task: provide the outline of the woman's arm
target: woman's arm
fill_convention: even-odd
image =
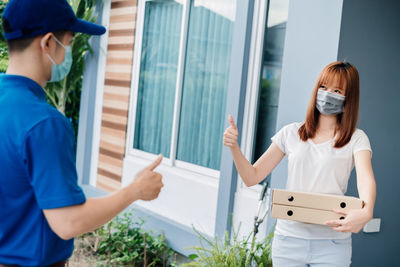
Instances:
[[[355,164],[357,177],[357,186],[360,199],[364,201],[364,208],[357,210],[352,210],[345,212],[339,210],[335,210],[335,212],[345,215],[345,220],[334,220],[327,222],[327,225],[331,226],[334,230],[342,232],[349,232],[358,233],[365,225],[369,220],[373,218],[373,212],[375,203],[376,195],[376,184],[372,168],[371,159],[371,152],[367,150],[361,150],[363,151],[356,152],[354,156],[355,160]]]
[[[355,162],[357,178],[357,186],[360,199],[364,201],[365,205],[364,205],[363,209],[368,212],[371,218],[373,217],[373,212],[375,203],[376,195],[376,184],[372,167],[371,158],[371,152],[367,150],[363,150],[365,151],[360,151],[355,154]]]
[[[279,148],[276,144],[272,143],[266,152],[258,159],[254,165],[253,165],[246,159],[241,151],[239,146],[237,142],[238,136],[238,131],[236,126],[233,120],[232,116],[229,116],[231,126],[226,129],[224,134],[223,141],[224,145],[229,147],[239,174],[243,180],[245,184],[249,187],[257,184],[267,177],[283,158],[285,155]]]

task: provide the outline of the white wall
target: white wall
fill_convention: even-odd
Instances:
[[[339,41],[343,0],[291,0],[289,6],[289,12],[283,60],[283,64],[277,124],[277,131],[287,124],[298,121],[304,121],[307,107],[310,99],[313,87],[321,70],[328,64],[337,60]],[[272,175],[272,188],[284,188],[286,183],[287,175],[287,162],[285,158],[274,171]],[[273,224],[275,220],[270,220],[269,227]]]
[[[140,201],[134,203],[139,206],[163,217],[188,227],[194,227],[198,230],[210,236],[214,235],[218,187],[218,179],[198,174],[174,167],[167,166],[166,164],[161,164],[155,171],[162,173],[164,186],[159,196],[156,200],[150,202]],[[137,172],[149,164],[151,161],[128,155],[124,160],[123,177],[123,186],[131,181]]]
[[[399,224],[400,214],[397,207],[400,182],[400,143],[398,142],[400,129],[400,107],[399,103],[400,95],[400,18],[399,14],[400,2],[396,0],[384,0],[380,1],[368,0],[353,0],[344,2],[338,59],[346,59],[358,69],[360,76],[360,110],[358,127],[364,130],[369,137],[373,151],[372,164],[377,184],[377,198],[374,211],[374,218],[381,218],[381,231],[377,233],[360,233],[353,236],[353,244],[352,267],[375,266],[398,266],[400,249],[398,228]],[[353,172],[348,188],[349,194],[357,195],[357,189],[355,173]]]

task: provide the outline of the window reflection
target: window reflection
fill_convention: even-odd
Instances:
[[[279,96],[281,76],[283,52],[284,46],[286,28],[288,13],[288,6],[289,0],[271,0],[269,4],[266,29],[264,39],[263,57],[261,71],[261,79],[259,87],[259,97],[255,138],[252,161],[254,162],[264,153],[271,143],[270,139],[274,134],[276,130],[276,124]]]
[[[135,127],[134,148],[144,151],[156,154],[162,153],[164,156],[169,157],[170,152],[174,102],[177,74],[180,34],[182,15],[183,9],[182,5],[175,1],[147,1],[146,6],[143,33],[140,72]]]
[[[177,159],[186,162],[217,170],[219,170],[221,157],[225,107],[229,78],[229,74],[233,29],[236,4],[236,0],[197,0],[191,2],[185,68],[182,93],[181,113],[178,137]]]

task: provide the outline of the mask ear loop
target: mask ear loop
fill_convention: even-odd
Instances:
[[[53,33],[53,36],[56,42],[62,47],[66,50],[66,48],[54,35]],[[52,57],[48,54],[47,55],[51,62],[55,65],[57,65]]]
[[[67,48],[53,35],[54,38],[59,45],[65,49]]]
[[[57,65],[50,55],[48,54],[46,54],[52,63],[52,64]]]

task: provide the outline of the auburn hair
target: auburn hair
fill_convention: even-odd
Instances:
[[[335,134],[338,133],[334,147],[336,148],[340,148],[344,146],[350,141],[351,137],[355,130],[358,118],[359,106],[359,97],[360,93],[359,84],[359,75],[357,69],[348,62],[336,61],[326,66],[321,72],[315,84],[310,102],[308,106],[305,123],[299,128],[298,133],[302,141],[306,141],[310,138],[314,137],[316,133],[320,113],[316,107],[316,101],[318,90],[321,85],[331,84],[334,81],[338,81],[340,88],[345,89],[345,100],[343,113],[337,115],[337,122],[338,126],[335,130]]]

